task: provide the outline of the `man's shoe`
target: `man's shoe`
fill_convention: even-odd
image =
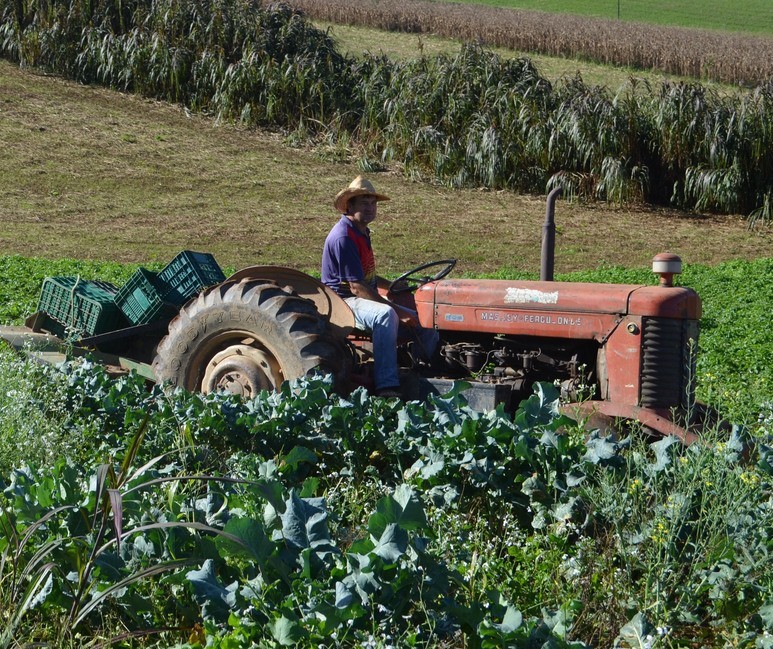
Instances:
[[[377,389],[375,392],[376,396],[384,398],[400,398],[402,395],[399,386],[395,386],[393,387],[389,387]]]

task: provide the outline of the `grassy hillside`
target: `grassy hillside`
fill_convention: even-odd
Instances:
[[[590,0],[465,0],[471,3],[510,8],[544,11],[554,13],[568,13],[605,18],[619,18],[624,21],[633,21],[654,24],[752,33],[773,36],[773,4],[768,0],[703,0],[699,3],[692,0],[608,0],[601,2]]]

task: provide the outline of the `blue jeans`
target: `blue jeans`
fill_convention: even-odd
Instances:
[[[416,341],[418,352],[425,360],[429,360],[438,344],[439,336],[437,330],[420,327],[401,326],[398,315],[392,307],[386,304],[362,298],[352,297],[344,299],[355,315],[357,327],[372,333],[374,361],[374,381],[376,389],[396,387],[400,385],[397,358],[397,341],[399,332]]]

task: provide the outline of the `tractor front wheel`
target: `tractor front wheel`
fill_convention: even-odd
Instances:
[[[262,390],[275,390],[284,381],[304,376],[316,368],[333,373],[338,386],[346,382],[349,365],[345,343],[334,338],[329,331],[326,319],[319,314],[313,303],[273,284],[260,280],[246,279],[239,282],[225,283],[209,289],[183,308],[170,324],[168,334],[158,345],[152,367],[157,379],[193,391],[209,392],[224,390],[250,398]]]

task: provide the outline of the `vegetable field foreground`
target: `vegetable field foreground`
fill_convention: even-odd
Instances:
[[[345,397],[332,394],[327,377],[310,378],[247,402],[231,395],[170,394],[131,375],[115,381],[89,362],[73,362],[58,368],[39,365],[0,348],[0,646],[95,647],[99,646],[200,647],[596,647],[770,646],[773,627],[773,498],[772,416],[769,374],[770,338],[764,325],[773,285],[771,259],[692,268],[682,278],[706,298],[699,384],[716,405],[730,405],[751,424],[729,432],[706,431],[702,442],[687,449],[670,439],[650,443],[637,431],[618,441],[586,432],[558,415],[557,393],[550,384],[538,384],[516,415],[472,412],[455,392],[420,403],[372,398],[361,389]],[[36,277],[53,272],[120,280],[132,270],[121,265],[2,258],[2,320],[17,318],[35,302]],[[602,269],[573,279],[639,282],[640,271]]]
[[[475,414],[452,394],[417,404],[371,398],[361,389],[344,399],[331,394],[326,379],[307,380],[245,403],[230,395],[165,394],[131,377],[114,382],[90,364],[72,364],[57,370],[24,364],[3,353],[0,428],[4,440],[35,439],[24,464],[3,473],[0,527],[1,646],[103,646],[102,642],[143,638],[149,647],[533,647],[733,645],[762,647],[773,624],[770,553],[772,456],[768,438],[758,440],[742,463],[743,432],[684,449],[672,438],[649,445],[634,437],[618,441],[583,433],[557,415],[557,392],[543,383],[512,419],[497,412]]]

